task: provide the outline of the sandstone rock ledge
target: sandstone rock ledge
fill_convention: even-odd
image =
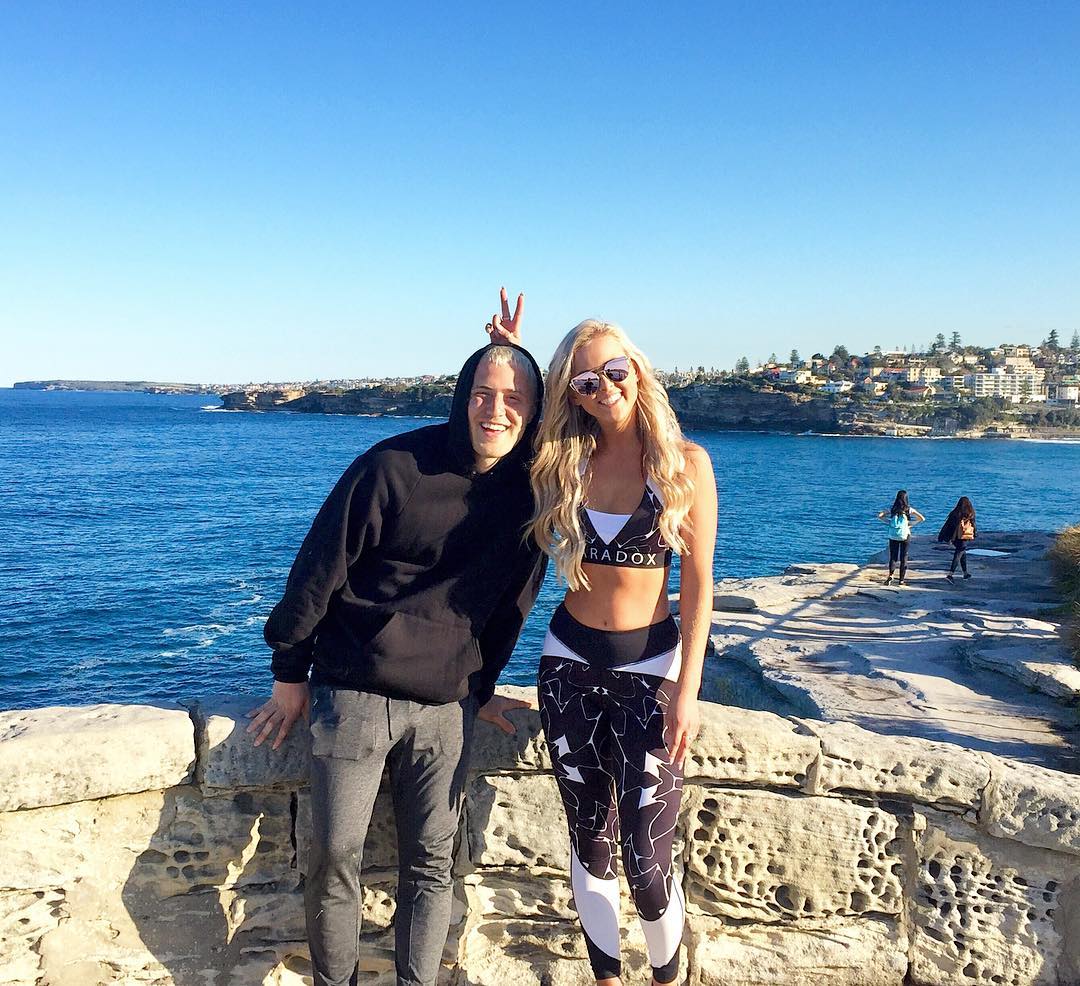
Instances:
[[[982,532],[969,562],[973,578],[949,583],[945,577],[953,549],[922,536],[913,541],[908,586],[884,585],[885,559],[878,555],[869,565],[793,564],[780,576],[724,581],[717,585],[712,640],[716,651],[703,693],[714,701],[816,720],[848,722],[879,733],[936,740],[1072,773],[1080,771],[1080,675],[1061,643],[1060,602],[1045,555],[1052,537],[1044,532]]]
[[[706,704],[704,728],[687,771],[677,870],[689,904],[683,981],[698,986],[973,984],[1074,984],[1080,982],[1080,780],[1069,775],[932,740],[875,735],[851,723],[830,723]],[[74,986],[115,983],[191,986],[297,986],[310,980],[301,904],[307,844],[306,750],[300,736],[278,755],[251,748],[238,702],[212,699],[182,711],[112,706],[0,713],[0,789],[6,798],[0,817],[0,984]],[[456,986],[585,986],[592,982],[571,906],[564,821],[535,712],[520,712],[516,739],[481,724],[457,870],[458,902],[441,981]],[[392,922],[396,863],[392,813],[381,795],[365,854],[364,983],[393,983]],[[624,913],[626,982],[648,981],[641,934],[627,904]]]

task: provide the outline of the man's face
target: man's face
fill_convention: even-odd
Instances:
[[[511,364],[497,365],[482,359],[475,373],[468,408],[468,417],[470,436],[476,459],[476,467],[479,472],[486,472],[515,447],[535,410],[535,400],[531,383],[526,373]]]

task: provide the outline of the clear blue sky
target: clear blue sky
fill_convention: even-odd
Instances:
[[[452,371],[476,343],[501,283],[527,294],[529,342],[545,362],[560,335],[585,316],[619,320],[658,366],[731,366],[738,357],[925,343],[941,330],[984,345],[1010,338],[1038,341],[1053,327],[1067,340],[1080,324],[1080,9],[1074,3],[853,3],[537,4],[4,3],[0,19],[0,384],[52,376],[225,382]]]

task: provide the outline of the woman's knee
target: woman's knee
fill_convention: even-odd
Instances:
[[[638,886],[634,886],[634,881],[630,881],[630,889],[635,908],[641,919],[650,922],[658,920],[666,911],[671,902],[670,881],[662,878],[659,873],[654,873],[648,882]]]
[[[609,879],[617,873],[616,862],[616,853],[612,843],[601,839],[584,838],[572,839],[572,846],[575,853],[582,866],[589,875],[601,879]]]

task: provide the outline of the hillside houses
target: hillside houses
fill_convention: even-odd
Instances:
[[[1009,405],[1034,404],[1080,408],[1080,346],[1060,347],[1056,343],[1039,347],[1008,342],[989,349],[974,347],[946,347],[941,336],[929,352],[883,351],[878,346],[871,354],[852,355],[839,345],[830,357],[820,352],[797,364],[776,362],[775,356],[767,363],[752,368],[745,359],[735,373],[721,376],[743,377],[766,386],[796,387],[839,398],[857,395],[863,400],[905,400],[915,402],[933,401],[951,403],[992,398]]]

